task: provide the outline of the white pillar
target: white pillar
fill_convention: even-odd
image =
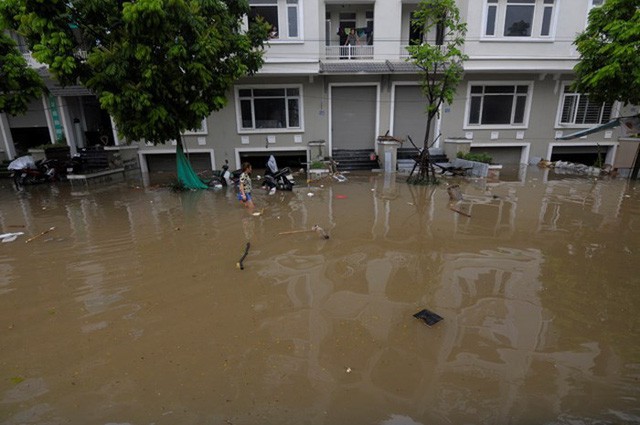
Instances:
[[[3,142],[1,146],[4,146],[4,150],[8,159],[11,160],[15,159],[16,154],[15,147],[11,133],[7,115],[6,113],[0,113],[0,139]]]
[[[50,138],[50,143],[55,143],[56,139],[56,134],[55,127],[52,116],[51,107],[49,101],[48,96],[43,94],[42,99],[43,106],[48,129]]]
[[[69,109],[65,98],[61,96],[58,96],[57,99],[58,106],[61,124],[63,129],[64,135],[70,148],[70,153],[73,157],[77,152],[77,145],[74,130],[73,124],[69,113]]]

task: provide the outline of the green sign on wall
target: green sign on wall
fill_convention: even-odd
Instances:
[[[49,106],[54,127],[56,141],[63,139],[64,133],[63,128],[58,107],[55,96],[51,95],[49,97]]]

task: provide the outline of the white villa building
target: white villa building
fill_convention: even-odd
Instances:
[[[305,163],[321,149],[327,157],[339,151],[378,152],[377,137],[386,133],[404,140],[408,134],[421,147],[425,130],[424,100],[419,90],[417,69],[407,61],[406,47],[416,36],[409,25],[416,0],[250,0],[252,14],[260,14],[278,30],[268,42],[264,66],[256,76],[239,80],[228,96],[228,106],[206,118],[199,130],[185,134],[185,145],[195,169],[219,169],[226,159],[237,168],[243,160],[262,161],[266,154]],[[443,107],[432,136],[440,135],[435,146],[442,148],[460,143],[469,143],[472,151],[489,153],[498,164],[527,164],[534,158],[561,159],[592,164],[599,153],[607,163],[622,170],[633,167],[638,144],[627,139],[619,127],[572,140],[560,141],[559,137],[606,122],[615,117],[638,113],[634,107],[623,111],[618,104],[593,104],[583,95],[569,91],[578,54],[572,41],[586,26],[589,10],[605,0],[458,0],[458,5],[468,29],[464,51],[470,58],[464,63],[465,75],[453,104]],[[100,110],[94,96],[82,87],[60,87],[51,83],[51,95],[32,103],[29,113],[19,117],[0,114],[0,156],[10,160],[31,147],[64,138],[73,152],[80,147],[102,143],[113,149],[136,149],[142,172],[175,169],[175,147],[170,143],[151,147],[142,142],[120,140],[107,114]],[[355,28],[358,44],[343,47],[345,29]],[[308,143],[324,139],[323,147]]]

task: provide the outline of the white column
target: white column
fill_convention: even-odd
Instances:
[[[69,113],[69,109],[65,98],[61,96],[57,96],[57,100],[60,118],[64,133],[67,143],[70,148],[70,153],[73,157],[77,152],[77,147],[75,134],[73,124]]]
[[[55,143],[56,139],[55,125],[54,125],[50,106],[48,100],[48,96],[43,94],[42,99],[43,106],[46,120],[49,133],[50,137],[50,143]]]
[[[0,139],[4,142],[0,146],[4,146],[4,150],[8,159],[11,160],[15,159],[16,153],[15,148],[12,137],[8,120],[6,113],[0,113]]]
[[[119,138],[116,124],[112,116],[110,116],[110,120],[111,124],[112,132],[114,140],[114,144],[115,146],[119,146],[120,144],[120,140]]]

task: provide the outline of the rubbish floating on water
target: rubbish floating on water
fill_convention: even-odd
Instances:
[[[471,217],[471,215],[467,213],[457,209],[452,206],[450,206],[449,209],[462,215],[467,217]]]
[[[339,182],[343,182],[347,181],[347,179],[344,175],[340,174],[334,174],[333,177],[335,179]]]
[[[348,197],[345,195],[336,195],[336,199],[345,199]]]
[[[56,227],[52,227],[48,229],[35,236],[32,237],[26,240],[25,243],[28,243],[50,232],[56,229],[54,228]]]
[[[431,326],[444,319],[441,316],[426,309],[424,309],[413,315],[414,317],[422,320],[429,326]]]
[[[0,234],[0,239],[2,243],[12,242],[17,239],[17,237],[24,234],[24,232],[16,232],[12,233],[8,233]]]
[[[351,373],[352,371],[353,370],[349,367],[346,367],[345,372],[347,373]]]
[[[314,195],[314,194],[310,192],[308,193],[307,194],[308,197],[313,197]]]
[[[311,229],[305,229],[280,232],[279,235],[295,234],[300,233],[316,232],[322,237],[325,239],[329,239],[329,235],[319,226],[318,225],[314,225]]]
[[[259,211],[253,212],[252,215],[257,217],[258,216],[262,215],[264,212],[264,208]]]
[[[236,267],[242,270],[244,270],[243,262],[247,255],[250,247],[250,243],[248,242],[247,241],[244,254],[242,256],[239,261],[236,265]]]
[[[449,195],[451,201],[461,201],[463,198],[459,185],[456,184],[451,186],[447,188],[447,191]]]
[[[321,237],[325,239],[329,239],[329,235],[319,226],[318,225],[314,225],[312,228],[312,230],[316,231]]]

